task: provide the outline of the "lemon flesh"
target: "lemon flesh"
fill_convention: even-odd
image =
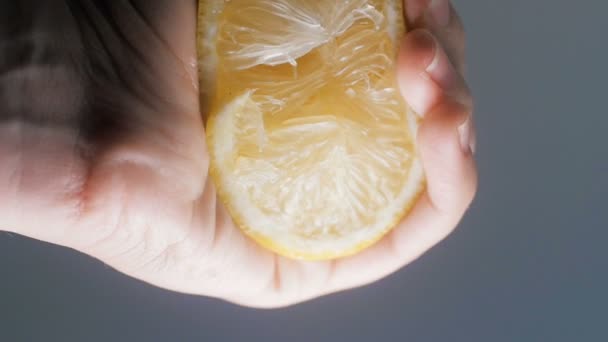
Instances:
[[[329,259],[353,254],[372,244],[393,228],[412,206],[423,187],[424,179],[415,141],[418,119],[405,103],[398,90],[395,70],[397,42],[405,30],[401,0],[201,0],[199,7],[199,47],[203,111],[208,111],[207,135],[211,159],[211,172],[220,196],[236,223],[246,233],[267,248],[286,256],[307,259]]]

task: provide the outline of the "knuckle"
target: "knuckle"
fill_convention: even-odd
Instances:
[[[425,67],[429,65],[434,59],[436,50],[435,43],[435,38],[429,30],[425,29],[415,29],[409,33],[406,37],[404,50],[407,54],[409,60],[417,61]]]
[[[438,111],[448,113],[451,117],[455,118],[457,123],[461,124],[468,120],[473,114],[475,104],[474,99],[469,87],[463,79],[457,83],[459,84],[450,89],[446,90],[440,103],[436,108]]]

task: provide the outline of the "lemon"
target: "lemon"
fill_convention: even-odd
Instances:
[[[424,175],[416,145],[416,135],[419,119],[403,100],[397,87],[396,72],[397,45],[405,30],[402,0],[199,0],[198,43],[202,109],[208,117],[206,128],[212,175],[220,198],[228,209],[235,223],[247,234],[266,248],[288,257],[311,260],[330,259],[354,254],[377,241],[397,224],[415,203],[424,186]]]

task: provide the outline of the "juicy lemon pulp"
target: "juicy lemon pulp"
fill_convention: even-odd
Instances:
[[[422,188],[423,176],[415,145],[416,118],[404,102],[397,88],[395,72],[396,42],[405,30],[400,0],[200,0],[199,46],[203,103],[210,103],[211,111],[207,129],[213,176],[221,196],[238,226],[265,246],[284,255],[310,259],[327,259],[351,254],[371,244],[392,228],[411,206]]]

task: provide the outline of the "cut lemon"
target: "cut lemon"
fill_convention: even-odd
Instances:
[[[401,97],[396,80],[397,43],[405,31],[401,0],[200,0],[198,43],[202,107],[208,118],[206,129],[211,162],[211,173],[221,198],[236,224],[248,235],[265,247],[288,257],[312,260],[330,259],[353,254],[376,242],[400,221],[416,201],[424,186],[424,175],[418,155],[415,137],[419,121]]]

